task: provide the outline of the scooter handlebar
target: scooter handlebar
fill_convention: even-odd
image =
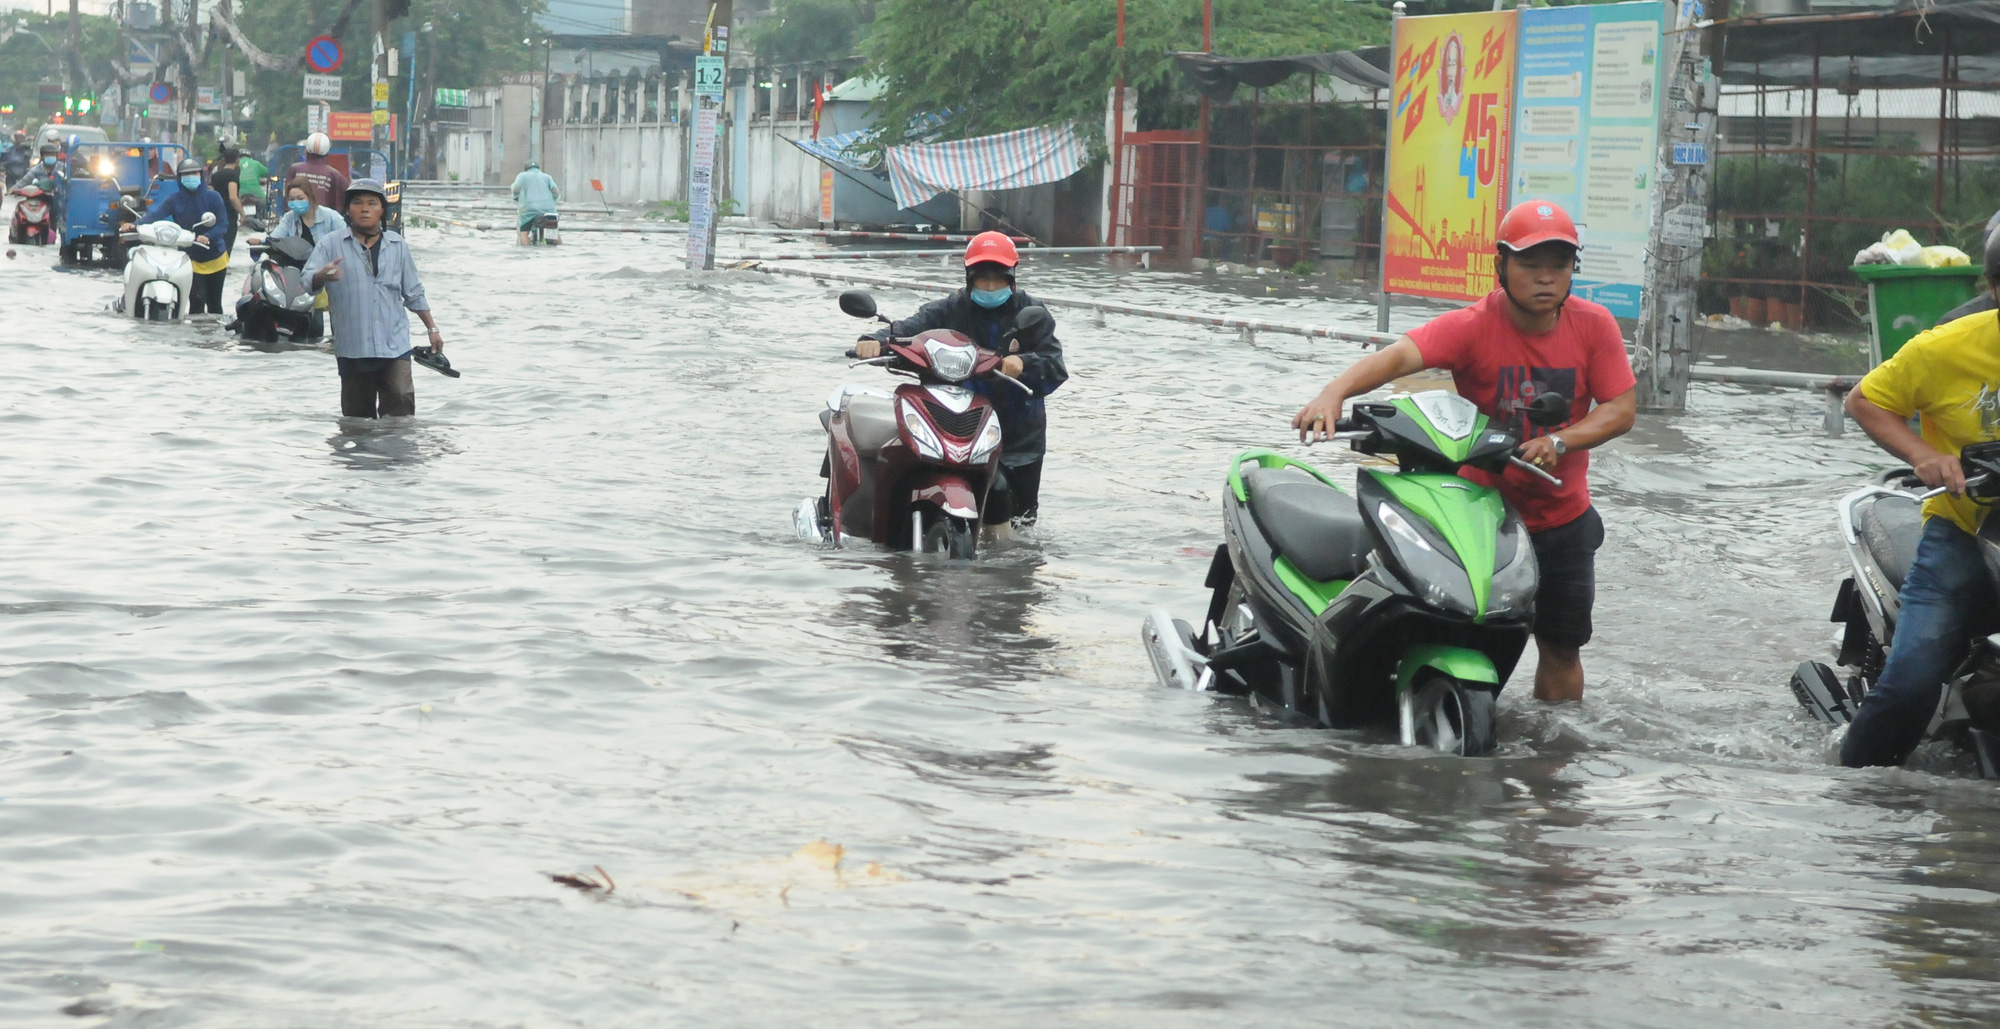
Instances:
[[[1525,469],[1552,484],[1559,487],[1563,486],[1563,481],[1537,466],[1516,456],[1510,455],[1508,460],[1511,465]]]
[[[1939,486],[1923,493],[1918,496],[1919,501],[1925,501],[1949,493],[1949,487]],[[1984,484],[1990,476],[1983,473],[1966,479],[1964,486],[1968,491],[1974,487]]]

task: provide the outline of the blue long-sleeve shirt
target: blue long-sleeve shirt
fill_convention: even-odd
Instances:
[[[346,358],[398,358],[411,351],[408,311],[429,311],[430,306],[406,242],[396,231],[383,229],[376,245],[373,260],[345,222],[321,232],[303,271],[308,282],[334,259],[341,259],[340,279],[323,283],[328,296],[336,356]]]
[[[191,259],[198,262],[211,261],[223,255],[221,245],[230,231],[230,215],[221,195],[205,184],[195,191],[177,187],[147,211],[138,224],[147,224],[170,219],[181,227],[197,234],[201,239],[187,250]],[[197,227],[202,214],[214,214],[215,221],[207,228]]]

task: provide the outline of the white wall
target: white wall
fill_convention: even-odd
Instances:
[[[555,177],[570,202],[595,202],[591,179],[602,181],[605,199],[618,204],[683,199],[688,147],[681,124],[551,123],[544,127],[545,170]],[[739,214],[790,227],[816,226],[820,207],[820,163],[785,140],[810,134],[810,122],[759,120],[738,135],[743,151],[727,155],[743,171],[748,195],[737,197]],[[728,183],[736,176],[723,175],[719,180]]]
[[[492,130],[458,128],[443,133],[440,154],[440,175],[444,179],[470,183],[486,183],[491,167]]]

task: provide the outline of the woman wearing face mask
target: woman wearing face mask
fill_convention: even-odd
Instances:
[[[286,186],[286,209],[279,222],[268,235],[272,238],[298,237],[310,245],[316,245],[320,236],[345,223],[342,216],[332,209],[315,203],[313,185],[305,179],[296,177]],[[318,338],[324,335],[324,316],[329,304],[325,290],[320,290],[316,298],[312,319],[312,338]]]
[[[204,183],[201,163],[189,157],[181,161],[176,169],[179,188],[170,192],[150,209],[138,224],[169,220],[197,235],[197,242],[186,251],[193,263],[194,278],[189,305],[189,313],[222,313],[222,295],[229,255],[224,245],[232,230],[231,217],[222,196]],[[197,227],[204,214],[214,215],[214,220],[206,227]]]
[[[1004,355],[1000,370],[1032,389],[1032,397],[1006,383],[988,379],[970,381],[965,385],[988,398],[999,411],[1005,491],[996,483],[983,520],[990,524],[1032,525],[1038,517],[1040,483],[1045,452],[1046,417],[1044,399],[1069,377],[1052,317],[1040,331],[1005,340],[1022,308],[1044,305],[1016,287],[1017,250],[1009,236],[989,230],[972,238],[965,253],[966,287],[945,298],[924,305],[915,314],[861,340],[854,349],[862,359],[876,357],[889,337],[908,337],[934,329],[950,329],[970,337],[976,345]]]

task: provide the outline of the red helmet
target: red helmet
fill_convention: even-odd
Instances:
[[[1546,242],[1562,242],[1580,250],[1581,246],[1576,228],[1570,216],[1558,205],[1545,200],[1529,200],[1516,205],[1502,218],[1497,231],[1496,248],[1506,252],[1521,252]]]
[[[964,263],[967,268],[980,263],[996,263],[1012,269],[1018,264],[1019,258],[1014,242],[1006,234],[996,231],[986,231],[974,236],[969,243],[964,256]]]

